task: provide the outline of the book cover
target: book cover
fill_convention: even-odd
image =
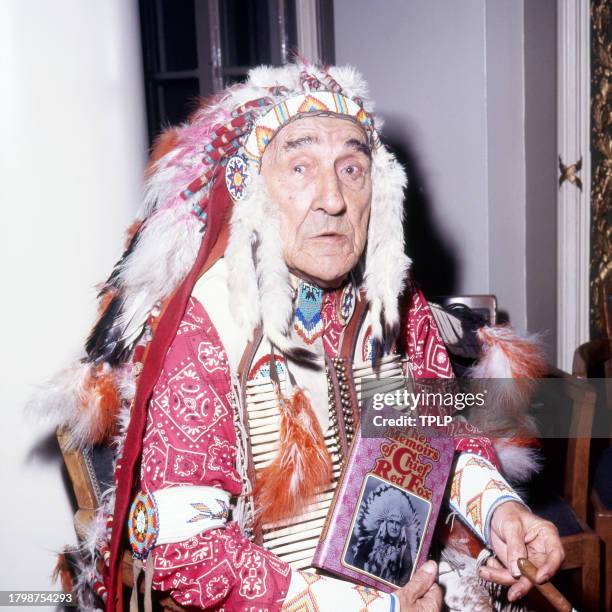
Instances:
[[[452,464],[454,452],[454,441],[421,427],[387,428],[384,437],[368,438],[357,431],[313,559],[313,566],[361,584],[391,592],[406,584],[415,570],[426,560]]]

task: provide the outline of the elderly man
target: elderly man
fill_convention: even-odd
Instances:
[[[453,376],[449,359],[427,304],[409,278],[403,239],[404,171],[380,141],[363,79],[351,68],[300,65],[252,70],[245,84],[234,86],[203,105],[184,126],[169,130],[158,140],[149,169],[143,214],[131,231],[127,250],[101,291],[101,315],[87,342],[84,360],[55,384],[53,401],[66,409],[61,420],[79,445],[112,439],[116,449],[116,487],[108,496],[91,539],[91,576],[103,566],[104,580],[95,586],[110,611],[121,605],[121,563],[128,530],[136,578],[143,567],[146,587],[166,591],[181,605],[209,609],[240,610],[304,609],[435,610],[442,604],[433,561],[425,564],[405,587],[391,595],[318,574],[311,569],[312,556],[359,417],[355,390],[363,376],[428,378]],[[457,439],[457,462],[449,504],[497,558],[480,569],[480,578],[508,586],[507,600],[518,601],[532,585],[518,574],[517,559],[527,555],[539,568],[538,579],[544,581],[558,569],[564,555],[555,527],[532,514],[505,480],[493,445],[487,440]],[[478,495],[478,508],[466,505]],[[480,585],[474,569],[471,584]]]

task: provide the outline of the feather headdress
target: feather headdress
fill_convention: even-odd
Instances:
[[[225,254],[230,271],[230,289],[236,317],[249,331],[261,324],[268,339],[282,351],[300,353],[289,337],[293,305],[289,274],[278,245],[279,237],[271,204],[258,174],[258,160],[273,134],[283,126],[283,112],[292,119],[315,112],[348,116],[362,126],[372,145],[372,172],[373,194],[367,246],[363,261],[363,275],[370,307],[370,321],[375,339],[382,340],[385,333],[393,333],[399,321],[398,301],[410,262],[404,253],[402,226],[405,172],[379,141],[371,103],[367,99],[367,87],[361,75],[351,67],[324,68],[301,62],[279,68],[261,67],[251,70],[245,83],[233,86],[203,104],[184,125],[166,131],[157,141],[147,172],[143,203],[138,218],[130,230],[125,251],[100,291],[100,315],[86,342],[84,358],[74,370],[80,381],[97,381],[78,397],[86,399],[81,409],[71,409],[70,415],[57,414],[57,424],[67,424],[77,446],[93,441],[91,433],[109,429],[92,423],[98,418],[113,421],[120,402],[114,401],[106,383],[110,380],[130,389],[131,361],[136,347],[149,341],[152,324],[167,299],[192,269],[206,228],[208,199],[213,178],[236,155],[241,157],[250,180],[243,199],[234,203],[229,243]],[[66,374],[41,391],[42,404],[59,405],[81,382],[74,383]],[[111,414],[100,415],[102,405]],[[106,373],[101,386],[101,367]],[[230,181],[227,189],[234,195]]]

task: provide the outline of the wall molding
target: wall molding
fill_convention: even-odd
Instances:
[[[581,190],[575,182],[565,181],[559,186],[557,230],[557,337],[558,341],[557,366],[571,372],[574,350],[589,339],[589,296],[591,164],[590,153],[590,0],[558,0],[558,149],[561,164],[570,166],[582,160],[579,175],[582,185]]]

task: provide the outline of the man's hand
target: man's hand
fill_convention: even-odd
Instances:
[[[442,607],[442,590],[436,582],[437,574],[437,564],[433,561],[426,561],[415,573],[411,580],[403,587],[394,593],[400,599],[400,612],[439,612]]]
[[[552,523],[533,514],[524,505],[511,501],[502,504],[494,511],[491,522],[491,542],[493,549],[503,565],[495,559],[490,559],[485,567],[481,568],[480,575],[483,579],[510,587],[507,599],[512,602],[526,595],[533,585],[526,577],[522,577],[517,562],[520,557],[527,557],[538,569],[536,579],[540,584],[550,579],[560,567],[565,555],[557,529]]]

